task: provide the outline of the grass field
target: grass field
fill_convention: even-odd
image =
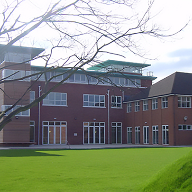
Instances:
[[[139,148],[117,149],[106,149],[84,150],[34,150],[30,149],[22,150],[0,150],[0,191],[26,191],[41,192],[45,191],[66,192],[70,191],[79,192],[84,192],[88,191],[92,192],[97,191],[97,192],[108,191],[108,192],[129,191],[135,192],[140,191],[149,180],[169,165],[189,152],[191,148]]]

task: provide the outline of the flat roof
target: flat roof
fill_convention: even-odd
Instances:
[[[27,53],[25,54],[29,53],[28,54],[30,53],[32,58],[36,57],[38,55],[44,51],[46,49],[40,48],[29,47],[21,46],[15,46],[13,45],[6,47],[8,45],[4,44],[0,44],[0,54],[2,54],[2,52],[7,52],[22,53]]]
[[[114,60],[108,60],[106,61],[105,61],[101,63],[88,68],[87,70],[101,70],[99,69],[105,68],[112,65],[116,65],[129,66],[140,67],[144,68],[152,65],[148,64],[139,63],[131,62],[120,61]]]

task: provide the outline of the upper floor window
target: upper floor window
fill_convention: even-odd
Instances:
[[[30,91],[30,103],[34,101],[35,99],[35,91]]]
[[[158,98],[153,98],[152,101],[152,110],[157,109],[158,109]]]
[[[112,103],[112,107],[115,108],[122,108],[122,97],[120,96],[112,96],[111,99]]]
[[[11,108],[11,109],[6,112],[5,115],[8,115],[12,112],[21,107],[24,107],[20,105],[17,105],[12,108],[11,107],[13,106],[11,105],[2,105],[1,107],[2,111],[4,111],[10,108]],[[28,109],[29,110],[19,112],[17,115],[14,116],[30,116],[30,110]]]
[[[67,106],[67,93],[52,92],[48,94],[43,100],[43,105],[48,106]]]
[[[191,108],[191,97],[187,96],[179,96],[178,99],[178,107],[181,108]]]
[[[132,110],[132,103],[130,102],[131,103],[127,103],[127,113],[130,113]]]
[[[83,106],[86,107],[105,107],[105,96],[103,95],[96,95],[88,94],[84,94],[83,97]]]
[[[140,101],[136,101],[135,104],[135,112],[139,111],[140,109]]]
[[[5,56],[4,60],[8,62],[23,63],[21,62],[29,63],[31,59],[31,55],[30,54],[18,53],[13,53],[9,52],[5,54]]]
[[[143,100],[143,111],[147,111],[148,109],[148,100]]]
[[[168,97],[162,97],[162,101],[161,99],[162,103],[162,108],[168,108]]]
[[[181,130],[192,130],[192,125],[178,125],[178,129]]]

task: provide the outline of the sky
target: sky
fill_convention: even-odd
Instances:
[[[105,59],[122,60],[126,61],[144,63],[151,64],[151,66],[143,70],[143,75],[145,75],[152,70],[154,76],[158,78],[153,82],[156,82],[177,71],[183,72],[187,72],[192,73],[192,20],[192,10],[191,12],[192,4],[192,0],[155,0],[151,11],[151,15],[154,16],[153,20],[164,32],[170,34],[175,32],[179,30],[188,22],[188,26],[177,35],[167,38],[162,39],[154,38],[145,38],[141,41],[138,42],[141,46],[145,53],[145,58],[134,55],[129,52],[124,52],[122,51],[125,58],[123,59],[116,56],[109,55],[103,58]],[[57,0],[26,0],[29,2],[28,7],[22,8],[22,12],[25,13],[27,19],[35,13],[39,11],[39,14],[45,10],[45,2],[51,1],[53,2]],[[138,0],[138,1],[134,8],[136,12],[142,13],[146,4],[147,0]],[[34,42],[34,45],[40,46],[41,44],[40,39],[44,36],[44,32],[37,31],[39,38],[35,40],[39,43]],[[35,12],[33,8],[28,9],[30,3],[30,7],[35,7]],[[43,26],[41,26],[40,30],[43,30]],[[124,9],[119,11],[125,11]]]

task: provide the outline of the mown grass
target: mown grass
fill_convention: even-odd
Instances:
[[[192,152],[190,152],[190,153],[173,163],[165,169],[152,179],[152,180],[144,189],[145,192],[164,192],[162,191],[169,192],[191,192],[192,190]]]
[[[24,150],[0,150],[0,191],[29,191],[38,192],[49,191],[66,192],[73,191],[78,192],[95,191],[99,192],[106,191],[112,192],[125,191],[140,191],[146,183],[155,175],[165,167],[169,165],[189,152],[192,148],[131,148],[127,149],[108,149],[86,150],[30,150],[32,149]]]

